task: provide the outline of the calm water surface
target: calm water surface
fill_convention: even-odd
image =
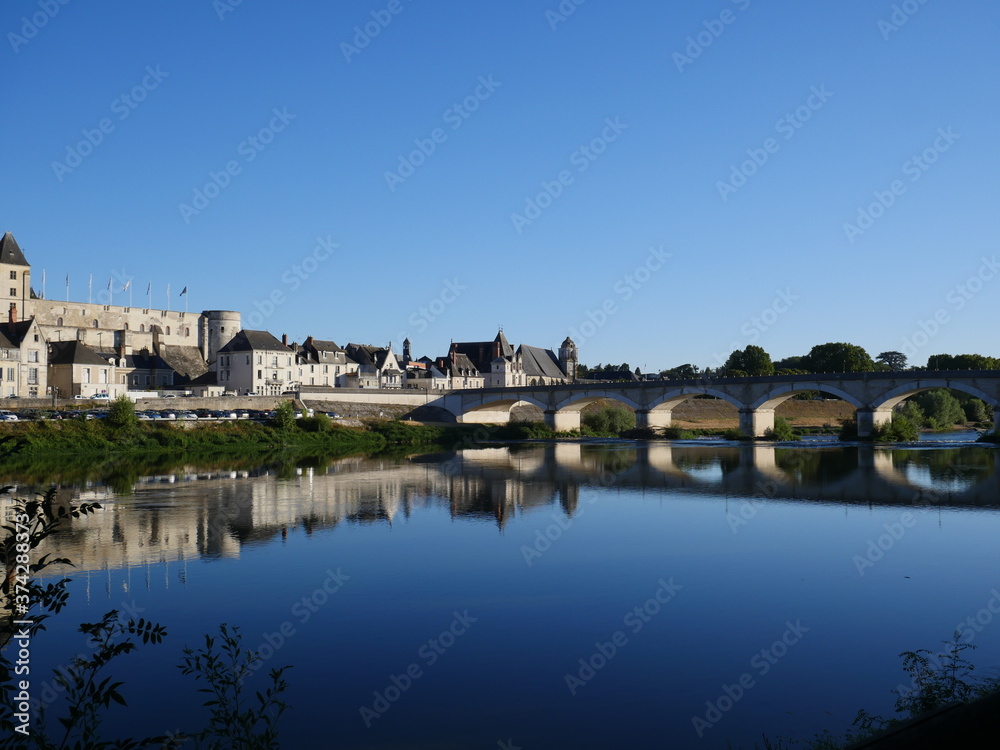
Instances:
[[[222,467],[63,487],[63,495],[103,502],[105,509],[58,537],[57,551],[77,562],[69,605],[34,642],[36,675],[85,649],[74,625],[122,607],[167,625],[168,639],[122,659],[115,668],[131,708],[111,711],[107,726],[125,735],[199,727],[205,715],[193,682],[176,668],[184,645],[196,646],[223,621],[241,627],[248,646],[271,656],[267,666],[293,665],[281,746],[291,748],[483,748],[693,748],[752,747],[761,737],[810,737],[821,729],[844,730],[860,708],[891,714],[902,649],[936,648],[961,625],[978,667],[1000,666],[1000,628],[986,607],[1000,585],[1000,452],[990,447],[925,443],[894,450],[815,445],[800,449],[678,442],[673,444],[532,445],[395,459],[351,458],[230,471]]]

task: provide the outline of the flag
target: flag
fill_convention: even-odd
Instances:
[[[187,294],[188,290],[188,288],[186,285],[180,293],[179,296],[183,296]]]
[[[150,294],[151,294],[151,282],[148,283],[147,291],[147,295]]]
[[[113,281],[113,277],[111,277],[110,279],[109,277],[108,290],[111,291],[112,289]]]
[[[130,287],[131,282],[131,278],[125,284],[122,291],[128,291]]]

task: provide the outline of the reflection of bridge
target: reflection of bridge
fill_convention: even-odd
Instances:
[[[405,391],[361,391],[339,390],[328,397],[341,402],[439,407],[463,422],[486,423],[507,423],[513,406],[524,404],[536,405],[544,412],[546,424],[560,431],[580,428],[580,411],[588,404],[601,399],[613,399],[635,409],[638,427],[662,427],[671,425],[672,410],[683,401],[701,395],[722,399],[739,409],[741,428],[746,434],[759,437],[774,425],[774,411],[777,406],[797,393],[819,391],[844,400],[857,409],[859,436],[868,437],[875,426],[891,421],[893,408],[907,398],[928,389],[947,388],[974,395],[995,408],[995,429],[1000,427],[1000,371],[937,372],[933,371],[903,371],[884,373],[863,373],[658,381],[638,383],[587,383],[546,386],[459,390],[436,394],[418,394]]]

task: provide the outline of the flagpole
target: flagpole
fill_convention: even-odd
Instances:
[[[90,273],[88,284],[88,304],[92,304],[92,285],[93,277]]]
[[[46,271],[47,270],[43,269],[42,274],[42,299],[45,299],[46,275]]]
[[[151,281],[150,283],[149,281],[147,289],[148,301],[148,309],[149,309],[153,308],[152,307]]]
[[[113,306],[113,276],[109,280],[108,288],[109,294],[109,305]]]
[[[69,302],[70,286],[69,278],[69,274],[67,274],[66,277],[66,301]]]
[[[170,309],[170,301],[169,303],[170,295],[170,285],[168,282],[167,287],[167,291],[166,295],[167,299],[166,310],[168,313]]]

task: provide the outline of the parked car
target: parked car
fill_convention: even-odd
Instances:
[[[19,418],[14,412],[6,410],[0,410],[0,421],[19,421]]]

